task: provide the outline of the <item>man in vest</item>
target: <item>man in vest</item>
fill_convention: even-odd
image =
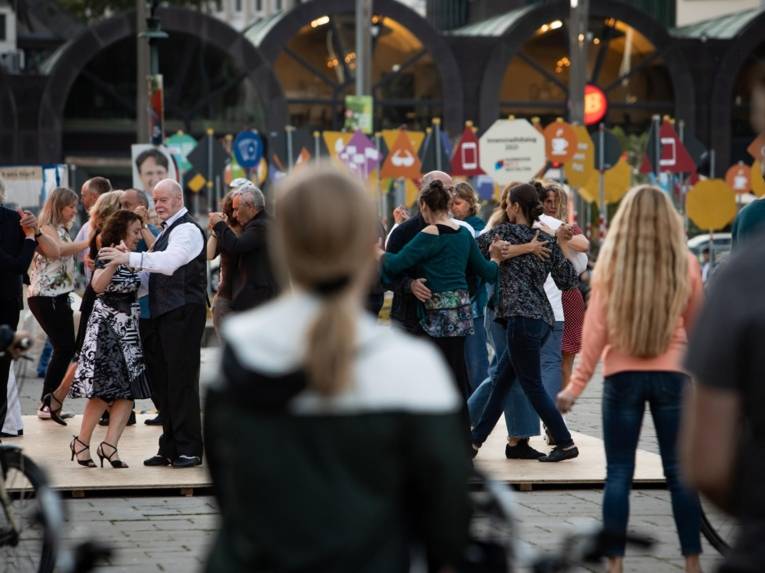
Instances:
[[[114,248],[102,248],[98,256],[107,262],[112,260],[146,272],[148,287],[150,318],[141,322],[141,335],[153,398],[161,414],[163,433],[159,440],[159,449],[156,455],[144,461],[145,466],[172,466],[176,468],[192,467],[201,464],[202,444],[199,386],[200,352],[206,317],[206,259],[204,234],[184,206],[182,188],[175,180],[165,179],[156,184],[153,191],[155,209],[161,221],[162,230],[150,251],[126,253]]]

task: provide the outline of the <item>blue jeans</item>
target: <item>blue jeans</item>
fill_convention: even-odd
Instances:
[[[44,378],[47,371],[48,366],[52,354],[53,348],[48,338],[46,338],[46,342],[40,355],[37,367],[37,377]]]
[[[659,444],[664,473],[671,496],[673,513],[682,550],[684,556],[701,554],[700,531],[700,509],[698,495],[684,486],[680,479],[677,445],[680,424],[682,395],[688,379],[684,374],[672,372],[623,372],[605,378],[602,402],[603,430],[607,467],[607,473],[603,503],[604,529],[618,538],[626,535],[629,512],[629,497],[635,466],[635,458],[646,402],[650,408]],[[624,556],[624,542],[611,544],[606,555],[613,556]]]
[[[496,322],[494,312],[487,307],[484,324],[488,343],[493,347],[494,353],[488,367],[488,375],[470,397],[468,401],[468,409],[472,425],[477,423],[485,408],[494,385],[494,380],[501,358],[505,353],[507,347],[506,330],[501,324]],[[523,438],[539,435],[539,418],[519,385],[513,385],[508,394],[504,409],[508,436]]]
[[[550,335],[551,327],[542,320],[522,317],[514,317],[507,320],[507,349],[500,361],[494,387],[480,419],[473,429],[472,435],[473,443],[479,446],[484,442],[494,427],[502,411],[508,392],[517,380],[536,411],[550,431],[559,447],[567,447],[574,444],[571,436],[551,397],[545,390],[542,382],[540,361],[542,347]]]
[[[471,393],[475,391],[482,382],[487,377],[489,366],[487,344],[487,334],[484,324],[484,317],[480,316],[473,319],[474,334],[470,335],[465,338],[465,360],[470,388]]]

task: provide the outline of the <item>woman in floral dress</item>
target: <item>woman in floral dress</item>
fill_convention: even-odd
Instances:
[[[105,440],[98,447],[96,452],[102,465],[105,459],[115,468],[129,467],[118,458],[118,443],[130,415],[133,400],[150,397],[138,327],[139,307],[136,294],[140,285],[139,274],[126,266],[109,264],[96,260],[96,268],[91,284],[98,296],[89,319],[83,345],[70,396],[74,398],[88,398],[79,435],[74,437],[70,446],[72,458],[76,457],[80,465],[96,467],[89,453],[92,432],[106,408],[110,406],[110,420]],[[132,211],[120,210],[107,219],[101,233],[102,246],[120,246],[133,251],[141,238],[142,219]]]

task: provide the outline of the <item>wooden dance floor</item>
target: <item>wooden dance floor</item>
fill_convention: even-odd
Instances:
[[[212,486],[205,466],[187,469],[174,469],[169,467],[149,468],[142,465],[142,461],[156,452],[160,428],[144,425],[145,416],[138,416],[138,424],[126,429],[119,446],[121,459],[131,466],[123,470],[113,469],[105,462],[104,468],[85,468],[71,461],[68,446],[73,434],[79,430],[81,416],[70,419],[66,428],[49,421],[42,421],[34,416],[24,416],[24,438],[3,439],[5,443],[21,446],[25,453],[46,470],[54,488],[77,495],[84,495],[88,492],[139,492],[149,490],[163,490],[169,494],[191,495],[196,490],[203,490]],[[536,461],[506,460],[504,456],[505,432],[504,424],[498,424],[494,432],[484,445],[476,459],[479,467],[497,480],[526,489],[536,486],[557,487],[577,485],[596,487],[602,485],[605,475],[605,461],[602,440],[575,432],[574,438],[580,451],[580,458],[556,464],[544,464]],[[635,482],[639,484],[661,484],[664,480],[659,455],[643,451],[637,451]],[[105,437],[106,428],[96,427],[92,442],[92,456],[98,464],[94,448]],[[545,451],[549,450],[540,437],[531,442],[536,448]]]

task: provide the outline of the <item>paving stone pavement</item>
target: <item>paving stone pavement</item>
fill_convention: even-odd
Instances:
[[[64,536],[71,541],[88,537],[105,541],[113,547],[115,555],[97,571],[133,573],[160,572],[193,572],[202,570],[205,557],[216,530],[218,514],[214,499],[210,497],[172,497],[137,496],[133,497],[98,497],[65,500],[70,526]],[[597,522],[600,517],[602,491],[577,489],[516,492],[518,514],[521,524],[519,534],[527,548],[534,551],[554,551],[565,533],[581,522]],[[648,533],[659,541],[650,551],[630,551],[626,561],[626,572],[657,573],[681,572],[683,568],[668,493],[662,490],[641,490],[632,493],[630,529],[636,532]],[[600,400],[603,380],[597,376],[566,420],[573,430],[601,437]],[[22,405],[25,415],[35,411],[41,388],[41,379],[25,377],[22,389]],[[650,451],[658,452],[652,423],[646,415],[640,446]],[[718,558],[714,550],[704,540],[703,564],[707,572],[713,571]],[[209,378],[214,371],[214,351],[206,349],[203,353],[202,378]],[[78,413],[83,409],[83,400],[67,401],[66,409]],[[137,409],[151,409],[151,401],[140,401]],[[25,363],[26,372],[33,375],[32,363]],[[602,567],[579,571],[603,571]]]

